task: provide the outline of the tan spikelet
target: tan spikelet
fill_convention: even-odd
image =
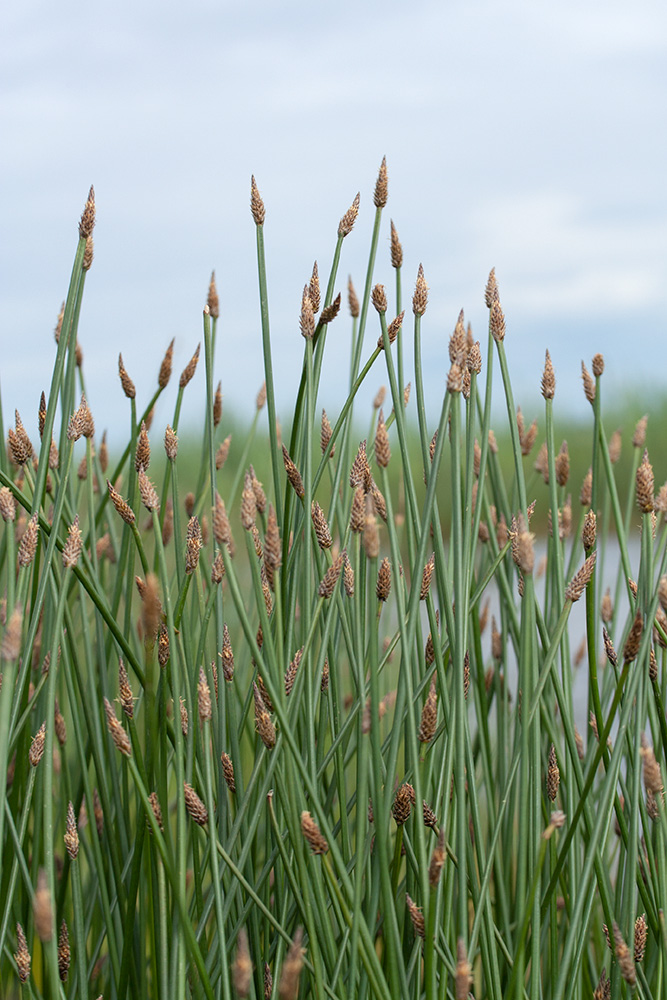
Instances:
[[[305,495],[305,491],[302,479],[298,469],[289,454],[284,444],[282,447],[283,459],[288,480],[290,484],[299,498],[303,499]]]
[[[444,831],[441,830],[438,835],[438,841],[430,859],[429,870],[429,884],[432,889],[436,888],[440,880],[441,872],[445,862],[446,857],[445,850]],[[425,808],[427,803],[424,803]]]
[[[184,795],[186,810],[195,823],[203,827],[208,821],[208,812],[203,802],[191,785],[184,781]]]
[[[633,989],[636,984],[636,972],[634,963],[628,947],[617,924],[614,920],[612,924],[613,932],[614,945],[616,957],[622,977]]]
[[[53,913],[51,899],[45,869],[39,868],[37,886],[33,902],[33,914],[35,930],[40,940],[44,943],[49,942],[53,935]]]
[[[249,994],[252,981],[252,972],[253,968],[249,950],[247,933],[243,926],[239,931],[237,939],[237,944],[235,956],[232,966],[232,979],[236,995],[240,998],[246,998]]]
[[[391,809],[394,820],[398,826],[404,825],[410,815],[411,807],[414,802],[414,790],[409,783],[403,783],[397,789]]]
[[[556,384],[553,366],[548,349],[545,356],[545,363],[544,370],[541,382],[541,388],[542,394],[545,399],[553,399],[555,394],[555,388]]]
[[[38,537],[38,514],[34,513],[28,521],[19,546],[17,559],[19,568],[28,566],[33,562],[36,552]]]
[[[200,354],[200,345],[199,343],[192,357],[184,369],[180,377],[179,384],[179,389],[184,389],[194,376],[197,366]]]
[[[437,695],[436,691],[435,676],[431,681],[427,698],[422,710],[421,718],[418,736],[421,743],[428,743],[433,739],[435,732],[437,721]]]
[[[271,720],[268,709],[257,684],[253,682],[253,687],[255,707],[255,719],[256,729],[259,735],[267,749],[271,750],[275,747],[276,739],[276,735],[275,728]]]
[[[388,306],[387,298],[384,286],[378,283],[372,288],[371,300],[374,307],[378,313],[382,314],[386,313]]]
[[[584,362],[582,360],[581,365],[583,386],[584,388],[584,394],[591,405],[595,403],[596,388],[595,384],[590,373],[586,367]]]
[[[255,223],[258,227],[264,225],[265,217],[265,207],[257,186],[254,175],[251,178],[251,199],[250,204],[252,217]]]
[[[108,493],[114,507],[123,520],[128,524],[132,524],[135,520],[135,516],[134,512],[130,506],[114,488],[108,479],[107,481]]]
[[[200,666],[198,683],[197,687],[198,697],[198,710],[200,723],[203,727],[204,722],[210,721],[212,717],[212,708],[210,690],[203,666]]]
[[[358,214],[360,203],[360,193],[357,193],[350,207],[345,213],[341,219],[338,228],[338,237],[343,238],[350,234],[354,226]]]
[[[109,732],[115,745],[120,752],[129,758],[132,754],[132,750],[130,740],[124,728],[117,718],[113,708],[106,696],[103,701]]]
[[[134,382],[130,377],[124,365],[122,354],[119,353],[118,360],[118,372],[123,391],[127,398],[132,399],[136,398],[136,388]]]
[[[230,792],[235,793],[236,789],[234,770],[233,762],[229,756],[224,751],[221,755],[221,762],[223,771],[223,775]]]
[[[425,279],[423,267],[421,263],[419,265],[414,294],[413,295],[412,306],[414,314],[420,316],[424,314],[426,310],[428,302],[428,286]]]
[[[318,596],[328,600],[333,594],[341,572],[346,564],[346,552],[342,551],[334,560],[332,564],[327,570],[318,587]]]
[[[425,939],[425,926],[424,917],[421,909],[417,906],[408,893],[406,893],[406,903],[411,921],[416,935],[422,939]]]
[[[43,722],[32,740],[28,753],[29,764],[33,767],[37,767],[43,756],[45,746],[46,728],[45,723]]]
[[[159,370],[158,377],[158,385],[160,389],[164,389],[168,384],[171,377],[172,371],[173,353],[175,340],[173,338],[167,349]]]
[[[391,455],[388,433],[384,419],[382,410],[380,410],[376,430],[375,441],[374,445],[376,462],[379,467],[387,468]]]
[[[300,331],[305,340],[311,340],[315,331],[315,312],[309,292],[309,287],[305,286],[303,292],[299,322]]]
[[[386,556],[382,561],[378,573],[376,587],[376,595],[378,600],[382,602],[386,602],[389,596],[391,588],[391,564]]]
[[[31,968],[31,957],[27,945],[25,934],[21,925],[17,923],[17,950],[14,956],[16,962],[19,979],[21,983],[25,983],[29,979]]]
[[[313,501],[311,505],[311,517],[313,526],[319,547],[323,550],[331,548],[332,542],[332,538],[324,512],[317,502]]]
[[[91,185],[85,205],[79,223],[79,238],[87,241],[90,236],[91,238],[95,223],[95,196],[94,187]]]
[[[623,652],[623,657],[625,662],[631,662],[635,660],[639,651],[644,626],[642,613],[639,609],[636,614],[626,640]]]
[[[348,277],[348,305],[351,317],[354,318],[358,318],[360,314],[360,304],[353,285],[351,277]]]
[[[321,832],[318,825],[311,815],[308,811],[301,812],[301,827],[302,833],[310,848],[313,854],[324,854],[328,852],[329,848],[329,844]]]
[[[364,517],[363,540],[364,550],[368,559],[376,559],[379,554],[380,542],[374,506],[372,497],[370,495],[365,498],[365,512]]]
[[[597,553],[594,551],[587,558],[582,566],[573,577],[565,592],[565,599],[574,603],[579,600],[590,580],[594,571]]]
[[[643,960],[647,941],[648,927],[645,914],[641,914],[635,919],[634,936],[634,961],[636,965]]]
[[[285,674],[285,692],[287,697],[289,697],[293,689],[296,678],[303,654],[303,646],[296,653],[292,661],[291,661]]]
[[[648,457],[648,452],[644,450],[642,461],[637,469],[636,478],[636,498],[639,509],[642,513],[651,513],[654,509],[654,478],[653,469]]]
[[[71,956],[67,926],[65,920],[62,920],[58,941],[58,948],[57,952],[59,977],[63,983],[67,980]]]
[[[303,965],[304,951],[302,947],[303,931],[300,926],[296,931],[291,945],[284,959],[278,987],[278,995],[281,1000],[296,1000],[299,988],[299,982]]]
[[[504,340],[506,332],[506,324],[504,314],[499,299],[495,298],[491,306],[490,317],[490,330],[494,340],[499,343]]]
[[[385,207],[388,199],[388,177],[386,161],[386,157],[383,157],[375,187],[373,200],[376,208],[381,209]]]
[[[457,944],[457,962],[455,976],[455,994],[456,1000],[467,1000],[472,979],[472,969],[468,960],[464,940],[459,937]]]
[[[72,861],[76,859],[79,851],[79,839],[77,826],[72,802],[70,801],[68,805],[66,824],[66,831],[64,837],[64,842],[69,857]]]
[[[558,791],[560,780],[560,771],[558,765],[554,744],[552,743],[550,747],[548,760],[547,783],[547,793],[551,802],[555,801]]]
[[[327,452],[332,435],[332,428],[324,408],[322,411],[321,430],[320,441],[321,451],[324,456]],[[328,456],[329,458],[333,458],[335,449],[335,446],[332,446]]]
[[[21,643],[23,619],[23,614],[21,606],[17,605],[14,609],[6,625],[0,646],[0,658],[9,661],[18,660],[21,650]]]

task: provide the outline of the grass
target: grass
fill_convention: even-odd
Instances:
[[[451,365],[437,427],[427,425],[420,348],[429,295],[420,269],[408,318],[403,302],[400,241],[392,231],[392,292],[375,283],[376,255],[388,187],[384,162],[374,191],[375,221],[362,297],[351,290],[350,378],[336,411],[320,424],[318,394],[325,367],[328,325],[339,324],[338,269],[359,201],[341,219],[326,288],[314,273],[303,292],[300,328],[304,339],[302,379],[283,441],[276,423],[261,195],[252,185],[266,382],[250,427],[225,451],[229,428],[221,418],[214,388],[218,301],[213,281],[203,317],[203,346],[172,389],[170,349],[160,366],[155,396],[139,406],[129,372],[119,369],[127,404],[128,445],[113,463],[96,435],[76,354],[78,316],[91,257],[94,197],[85,205],[50,390],[40,409],[40,446],[35,449],[18,416],[0,460],[3,608],[0,771],[8,771],[0,812],[0,980],[3,996],[92,998],[373,997],[479,998],[659,996],[665,994],[666,815],[661,778],[665,753],[666,497],[655,488],[641,420],[619,462],[605,416],[603,360],[597,355],[584,386],[591,404],[590,425],[568,430],[568,456],[555,429],[555,391],[548,362],[543,375],[544,447],[518,419],[504,347],[504,318],[493,271],[486,288],[490,332],[483,350],[471,343],[461,316],[450,342]],[[197,363],[206,367],[206,407],[194,461],[177,446],[181,402]],[[356,391],[371,371],[389,387],[366,421],[354,408]],[[143,425],[161,394],[174,394],[173,418],[164,435]],[[569,617],[577,600],[585,606],[585,646],[576,653]],[[495,397],[504,400],[508,419],[489,436]],[[403,375],[414,350],[414,394],[406,400]],[[535,525],[543,527],[545,560],[535,558]],[[586,695],[575,686],[575,660],[587,674]]]

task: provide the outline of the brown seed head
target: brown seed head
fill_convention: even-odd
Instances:
[[[367,558],[374,559],[378,558],[380,545],[379,535],[372,496],[368,495],[365,499],[365,509],[363,535],[363,542],[364,548]]]
[[[243,528],[248,531],[255,525],[256,509],[254,492],[252,488],[252,479],[249,472],[245,472],[243,493],[242,494],[240,515]]]
[[[598,983],[593,995],[593,1000],[610,1000],[611,996],[611,983],[604,968],[601,972]]]
[[[381,209],[385,207],[388,199],[388,178],[386,162],[386,157],[383,157],[375,187],[374,196],[374,204],[376,208]]]
[[[291,458],[284,444],[282,447],[283,459],[288,480],[290,484],[299,498],[303,499],[305,495],[305,490],[301,476],[295,464]]]
[[[282,564],[282,551],[276,513],[272,504],[269,504],[267,518],[267,524],[264,542],[264,561],[268,571],[270,569],[272,573]]]
[[[466,368],[471,373],[480,374],[482,367],[482,361],[481,350],[479,341],[476,341],[468,350],[466,358]]]
[[[113,741],[119,751],[129,758],[132,754],[132,750],[130,740],[126,732],[116,716],[113,708],[106,697],[103,699],[108,728]]]
[[[176,460],[178,448],[178,438],[170,425],[168,425],[165,432],[164,443],[167,459],[171,462]]]
[[[423,821],[425,826],[437,833],[437,818],[435,812],[425,800],[423,802]]]
[[[66,723],[64,717],[61,712],[59,706],[58,698],[56,696],[54,711],[54,730],[60,746],[61,748],[65,745],[67,736]]]
[[[285,674],[285,691],[287,698],[291,694],[302,658],[303,654],[303,646],[296,653],[293,660],[291,661]]]
[[[555,464],[556,478],[559,486],[564,487],[566,486],[569,476],[570,465],[567,441],[563,440],[560,450],[555,460]]]
[[[637,423],[635,429],[632,441],[633,446],[639,448],[644,448],[645,445],[648,415],[644,415]]]
[[[464,940],[459,937],[457,944],[457,961],[455,977],[455,994],[456,1000],[467,1000],[472,979],[472,969],[468,960]]]
[[[332,564],[327,570],[318,588],[318,596],[328,599],[333,595],[336,584],[345,565],[346,557],[346,553],[342,551],[334,560]]]
[[[551,802],[555,801],[557,795],[560,779],[560,771],[558,765],[554,744],[552,743],[550,747],[548,759],[547,784],[547,793]]]
[[[592,360],[592,368],[593,374],[597,379],[603,374],[604,370],[604,358],[602,354],[596,353]]]
[[[392,267],[398,269],[402,266],[403,260],[403,251],[394,222],[391,220],[390,254]]]
[[[635,660],[639,651],[643,630],[643,618],[641,610],[637,610],[632,626],[626,640],[623,652],[623,657],[625,662],[631,662]]]
[[[592,498],[592,468],[589,467],[583,481],[580,493],[580,502],[582,506],[586,507],[590,506]]]
[[[245,928],[242,927],[238,932],[236,953],[232,967],[232,979],[236,995],[240,998],[244,998],[249,995],[252,979],[252,972],[253,968],[248,945],[248,938]]]
[[[40,867],[38,875],[37,887],[33,901],[33,914],[35,929],[40,940],[45,943],[51,940],[53,936],[53,913],[50,892],[48,886],[46,871]]]
[[[636,972],[634,963],[628,947],[623,938],[619,927],[615,920],[612,922],[613,934],[616,957],[622,977],[633,989],[636,984]]]
[[[596,551],[594,550],[587,558],[582,566],[573,577],[565,592],[565,599],[574,603],[579,600],[582,595],[592,576],[596,560]]]
[[[642,513],[651,513],[654,509],[654,476],[652,467],[649,461],[647,450],[644,450],[642,461],[637,469],[636,478],[636,498],[638,507]]]
[[[320,444],[322,453],[324,456],[327,452],[332,435],[332,428],[326,413],[325,409],[322,410],[322,411]],[[335,449],[333,445],[328,456],[329,458],[333,458]]]
[[[317,261],[315,261],[313,267],[312,273],[308,289],[307,294],[310,299],[313,311],[316,315],[320,308],[320,285]]]
[[[296,1000],[298,993],[300,976],[303,966],[304,949],[302,947],[303,932],[300,926],[296,931],[293,941],[284,959],[278,989],[279,1000]]]
[[[437,697],[435,681],[435,676],[431,681],[427,698],[422,710],[421,720],[418,734],[420,743],[428,743],[433,739],[435,732],[437,721]]]
[[[332,539],[328,524],[323,510],[317,502],[313,501],[311,505],[311,517],[315,533],[319,547],[323,550],[331,548],[332,543]]]
[[[223,771],[223,775],[230,792],[235,793],[236,789],[233,763],[230,757],[224,751],[221,755],[221,762]]]
[[[60,980],[65,983],[69,969],[71,956],[67,926],[64,919],[62,920],[58,941],[58,967]]]
[[[323,326],[331,323],[337,316],[340,310],[341,302],[341,293],[338,294],[331,304],[325,307],[320,314],[319,324]]]
[[[174,345],[175,342],[173,338],[168,347],[160,367],[158,377],[158,385],[160,389],[165,389],[171,377],[172,371],[172,365]]]
[[[257,684],[253,682],[253,686],[255,709],[255,719],[256,729],[259,735],[267,749],[271,750],[275,747],[276,739],[276,735],[275,728],[271,720],[268,709]]]
[[[634,960],[635,964],[639,963],[643,960],[647,939],[648,928],[645,914],[642,914],[635,919],[634,936]]]
[[[596,390],[595,382],[593,380],[583,361],[581,363],[583,387],[584,387],[584,394],[591,405],[593,405],[595,400]]]
[[[384,602],[388,599],[391,587],[391,564],[386,556],[382,561],[378,573],[376,588],[376,596],[379,601]]]
[[[438,842],[432,854],[429,866],[429,884],[432,889],[436,888],[440,880],[441,872],[445,862],[446,856],[445,850],[444,831],[441,830],[438,835]]]
[[[355,586],[355,578],[354,571],[347,555],[345,552],[345,559],[343,573],[343,582],[346,595],[350,598],[354,596]]]
[[[312,301],[309,294],[309,287],[306,285],[303,292],[299,324],[302,336],[307,340],[312,339],[315,331],[315,313]]]
[[[654,749],[648,743],[645,734],[642,734],[642,745],[640,751],[643,761],[643,777],[646,790],[652,792],[656,798],[661,796],[663,791],[663,784],[660,766],[655,756]]]
[[[265,219],[265,207],[257,186],[254,175],[251,178],[251,200],[250,204],[252,217],[257,226],[263,226]]]
[[[418,907],[412,899],[410,895],[406,891],[406,903],[413,926],[415,934],[419,937],[423,939],[425,938],[425,926],[424,917],[421,908]]]
[[[17,950],[14,956],[16,962],[19,979],[21,983],[25,983],[29,979],[31,968],[31,957],[27,945],[25,934],[21,925],[17,923]]]
[[[220,470],[224,465],[228,457],[232,436],[229,434],[219,446],[216,452],[215,461],[216,470]]]
[[[603,639],[607,658],[613,667],[617,667],[617,655],[613,643],[609,634],[603,626]]]
[[[596,515],[591,509],[586,514],[582,531],[582,542],[587,555],[595,545],[596,539]]]
[[[123,391],[127,398],[132,399],[136,398],[136,389],[134,383],[130,377],[123,363],[122,354],[119,353],[118,360],[118,371]]]
[[[420,316],[424,314],[426,310],[428,302],[428,286],[425,280],[423,265],[420,263],[419,265],[414,294],[413,295],[412,306],[414,314]]]
[[[212,271],[207,296],[207,303],[210,315],[214,319],[219,319],[219,300],[216,283],[215,275],[215,271]]]
[[[365,496],[363,488],[360,486],[356,488],[353,498],[350,517],[350,530],[355,533],[360,533],[364,530],[365,516]]]
[[[94,187],[91,185],[85,205],[79,223],[79,238],[86,240],[92,235],[95,223],[95,196]]]
[[[68,537],[64,545],[62,555],[63,565],[65,569],[71,569],[75,567],[82,551],[83,545],[83,541],[81,532],[79,528],[78,513],[68,531]]]
[[[4,486],[0,489],[0,514],[5,522],[14,522],[16,515],[16,502],[12,493],[8,487]]]
[[[327,853],[329,849],[328,843],[322,834],[317,823],[308,811],[301,812],[301,829],[304,837],[311,849],[312,853],[321,855]]]
[[[17,660],[21,651],[21,641],[23,618],[22,609],[18,604],[14,609],[10,618],[6,625],[2,640],[0,644],[0,658],[8,661],[13,660]]]
[[[31,564],[35,557],[38,538],[38,514],[34,513],[28,521],[24,532],[20,542],[17,559],[19,567],[25,567]]]
[[[371,483],[371,474],[366,452],[366,440],[363,440],[360,444],[354,461],[350,471],[349,483],[352,488],[363,487],[365,493],[369,491]]]
[[[386,292],[383,284],[376,284],[373,288],[371,297],[373,305],[378,313],[382,314],[386,312],[388,306]]]
[[[450,363],[456,363],[462,370],[465,365],[468,351],[465,327],[464,322],[464,312],[461,310],[458,317],[453,334],[450,338],[448,348]]]
[[[64,837],[65,846],[70,860],[75,860],[78,854],[79,846],[79,839],[77,826],[72,802],[70,801],[68,805],[66,824],[66,831]]]
[[[203,802],[191,785],[184,781],[184,795],[186,810],[195,823],[203,827],[208,821],[208,812]]]
[[[495,299],[492,303],[490,315],[490,331],[495,341],[499,343],[504,340],[506,332],[506,324],[504,314],[499,299]]]
[[[405,824],[410,814],[412,804],[414,804],[414,790],[409,783],[404,783],[399,786],[396,792],[392,806],[392,814],[397,826],[401,826]]]
[[[387,468],[391,455],[388,434],[382,411],[381,409],[378,418],[375,440],[375,457],[377,465],[383,468]]]
[[[225,506],[224,502],[216,491],[216,502],[213,511],[212,522],[214,538],[219,545],[226,544],[228,547],[232,542],[231,528]]]
[[[360,316],[360,304],[353,285],[351,277],[348,277],[348,305],[352,319]]]
[[[192,357],[184,369],[180,377],[179,384],[180,389],[184,389],[194,376],[197,366],[200,354],[200,345],[199,343]]]
[[[435,555],[432,554],[424,567],[420,591],[420,600],[426,600],[428,596],[435,565]]]
[[[28,753],[29,764],[33,767],[37,767],[41,760],[44,752],[46,729],[45,722],[43,722],[32,740]]]
[[[204,722],[212,720],[212,708],[210,690],[203,666],[200,666],[197,690],[198,694],[198,708],[200,723],[203,727]]]
[[[155,819],[160,830],[164,830],[162,814],[158,797],[156,792],[152,792],[148,797]]]
[[[138,473],[138,483],[141,500],[148,511],[158,510],[160,505],[160,501],[154,486],[144,471],[141,468]]]
[[[612,464],[616,464],[620,460],[622,437],[621,431],[618,429],[611,434],[608,445],[609,457]]]
[[[491,268],[485,289],[485,303],[487,308],[491,309],[494,302],[498,300],[498,287],[495,272],[495,268]]]
[[[134,512],[130,506],[113,487],[109,480],[107,480],[107,485],[110,498],[117,512],[127,524],[132,524],[135,520],[135,516]]]
[[[463,387],[462,370],[456,363],[452,363],[448,374],[447,385],[447,391],[453,394],[461,392]]]
[[[390,345],[395,342],[401,329],[405,311],[402,311],[398,316],[393,319],[387,328],[387,337]],[[378,339],[377,346],[380,348],[384,349],[384,338],[382,333]]]
[[[357,193],[350,207],[340,220],[338,228],[338,237],[343,238],[350,234],[353,228],[359,211],[360,201],[360,193]]]
[[[553,366],[548,349],[545,356],[545,363],[544,370],[541,382],[541,388],[542,394],[545,399],[553,399],[555,394],[555,388],[556,384]]]

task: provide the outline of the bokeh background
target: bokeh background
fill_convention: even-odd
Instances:
[[[201,337],[201,313],[211,269],[216,270],[222,306],[216,370],[229,413],[250,413],[263,378],[253,224],[249,210],[250,174],[255,174],[267,208],[265,235],[279,411],[287,417],[299,378],[303,345],[297,326],[301,292],[315,258],[327,275],[339,219],[360,189],[361,210],[357,226],[345,244],[338,285],[342,292],[349,272],[361,291],[373,216],[372,195],[378,165],[386,153],[391,185],[375,279],[392,287],[388,221],[393,217],[405,250],[404,287],[408,303],[420,260],[431,289],[424,329],[427,397],[438,410],[447,370],[447,341],[462,306],[484,346],[487,316],[482,293],[491,265],[498,274],[517,401],[530,419],[537,410],[545,347],[551,350],[558,381],[556,405],[586,416],[579,365],[597,351],[605,353],[607,398],[633,392],[648,399],[664,390],[667,301],[667,204],[666,187],[667,7],[652,0],[560,0],[556,3],[487,0],[314,4],[298,0],[238,2],[34,2],[3,6],[0,46],[0,380],[5,421],[19,408],[30,434],[35,434],[39,392],[48,387],[54,354],[53,326],[68,283],[81,210],[91,181],[97,192],[96,258],[87,282],[80,332],[90,399],[98,428],[108,427],[112,442],[124,400],[116,374],[119,349],[143,401],[151,394],[164,348],[176,336],[175,371],[183,368]],[[346,311],[330,329],[322,401],[336,412],[346,379],[349,326]],[[201,369],[189,390],[184,421],[200,420],[205,380]],[[373,315],[367,332],[369,348],[378,336]],[[367,389],[369,399],[383,379],[380,370]],[[155,420],[170,419],[171,400]]]

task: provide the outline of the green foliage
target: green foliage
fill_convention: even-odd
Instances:
[[[61,327],[52,385],[39,419],[43,438],[35,460],[20,421],[9,433],[9,453],[0,457],[3,610],[0,769],[8,775],[0,812],[0,985],[8,997],[303,997],[550,998],[662,994],[664,988],[667,820],[661,787],[665,751],[666,497],[656,492],[639,430],[618,463],[602,420],[603,375],[597,372],[589,426],[569,429],[570,471],[554,429],[553,399],[545,392],[544,433],[529,450],[528,425],[519,427],[504,349],[504,321],[493,274],[486,289],[491,322],[482,373],[461,316],[450,344],[451,364],[437,428],[426,424],[420,335],[427,305],[423,274],[417,280],[412,321],[386,323],[386,309],[401,313],[401,268],[390,296],[372,287],[387,179],[381,170],[365,288],[351,321],[350,379],[320,448],[319,392],[330,322],[340,259],[357,207],[343,217],[322,302],[313,283],[303,302],[304,368],[286,439],[279,441],[271,363],[261,198],[253,185],[266,391],[249,428],[234,433],[224,465],[220,449],[230,431],[226,416],[218,423],[214,389],[217,297],[212,286],[203,322],[206,398],[201,449],[179,452],[175,437],[192,363],[180,378],[162,460],[161,431],[150,430],[151,458],[141,428],[159,395],[171,392],[168,352],[152,399],[138,409],[129,374],[122,371],[129,421],[127,447],[112,467],[95,436],[75,349],[92,217],[89,198]],[[493,355],[497,355],[508,420],[490,445]],[[389,388],[368,416],[354,412],[355,393],[370,374]],[[569,614],[578,599],[585,605],[585,642],[578,653]],[[414,351],[414,396],[405,402],[403,371],[408,342]],[[74,416],[60,427],[57,460],[51,441],[57,409]],[[531,529],[554,524],[537,547]]]

